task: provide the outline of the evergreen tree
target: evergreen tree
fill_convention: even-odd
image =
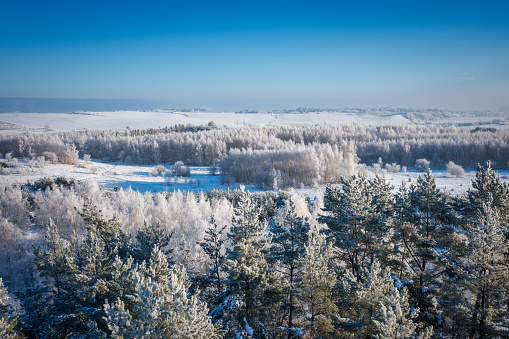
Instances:
[[[305,320],[304,326],[307,337],[313,338],[325,336],[333,333],[332,318],[337,312],[337,307],[334,303],[332,298],[333,290],[336,280],[335,273],[333,269],[333,252],[332,245],[327,243],[325,235],[312,230],[305,248],[305,254],[300,259],[299,265],[301,268],[300,274],[301,278],[299,298],[304,308]]]
[[[508,232],[509,214],[509,187],[507,183],[503,183],[500,178],[491,167],[491,163],[488,161],[484,167],[480,165],[477,166],[475,175],[472,181],[472,189],[467,190],[468,207],[468,211],[471,216],[475,218],[479,210],[483,211],[483,205],[489,203],[490,205],[498,210],[500,220],[505,228],[505,232]]]
[[[31,333],[42,338],[55,338],[86,335],[90,337],[101,337],[101,332],[107,329],[103,319],[104,314],[102,307],[106,299],[122,295],[131,289],[131,268],[133,259],[125,256],[123,260],[119,255],[119,248],[128,249],[126,238],[121,236],[120,225],[116,219],[106,221],[92,204],[83,213],[87,221],[87,234],[83,242],[79,245],[76,236],[69,244],[61,239],[55,226],[51,221],[48,225],[45,249],[38,248],[35,250],[36,262],[40,275],[46,279],[41,287],[24,292],[23,299],[26,305],[38,303],[39,307],[32,310],[32,314],[28,314],[23,318],[30,321],[26,327],[31,329]]]
[[[35,262],[40,274],[44,279],[44,289],[38,288],[40,295],[35,294],[29,295],[30,299],[25,301],[32,302],[36,299],[40,307],[33,310],[34,314],[28,315],[24,318],[33,321],[27,327],[32,329],[32,333],[41,338],[59,338],[71,334],[75,335],[89,332],[94,333],[95,325],[83,312],[81,308],[81,301],[77,294],[74,276],[78,273],[78,268],[74,262],[74,252],[75,246],[61,239],[54,223],[50,220],[47,227],[46,244],[45,249],[35,248]]]
[[[509,318],[508,306],[504,304],[504,294],[509,286],[509,268],[505,256],[509,250],[507,242],[503,234],[497,209],[492,206],[489,194],[487,200],[479,214],[478,219],[469,230],[470,244],[469,242],[470,253],[465,259],[465,265],[468,273],[463,282],[467,290],[468,301],[466,307],[470,320],[470,330],[468,334],[469,338],[504,337],[509,336],[509,331],[504,326]]]
[[[225,266],[228,277],[228,286],[232,296],[238,301],[238,306],[236,323],[232,324],[234,331],[242,331],[253,332],[253,336],[260,337],[264,329],[263,316],[267,310],[267,292],[271,278],[265,256],[270,240],[267,233],[267,221],[259,219],[260,213],[259,208],[255,205],[247,193],[241,192],[234,204],[234,212],[233,223],[228,238],[232,245],[227,251]]]
[[[144,228],[140,229],[136,235],[137,244],[136,248],[138,249],[134,253],[135,258],[140,261],[146,261],[150,260],[154,246],[156,246],[161,250],[165,249],[164,253],[170,260],[170,256],[173,250],[167,248],[171,240],[173,233],[167,232],[165,228],[159,223],[157,223],[147,226],[146,223]]]
[[[7,339],[21,339],[22,337],[15,329],[17,322],[17,316],[11,313],[10,306],[11,308],[11,299],[3,283],[2,278],[0,278],[0,338]]]
[[[416,185],[412,185],[408,194],[410,206],[405,205],[409,210],[399,210],[399,217],[397,233],[395,237],[400,246],[404,247],[406,253],[404,257],[408,269],[402,271],[403,275],[410,273],[408,286],[412,302],[422,310],[418,319],[423,329],[427,325],[438,326],[437,319],[439,312],[435,298],[439,296],[440,286],[447,283],[447,273],[452,273],[457,261],[453,253],[453,242],[456,237],[453,226],[455,216],[446,196],[436,188],[435,178],[429,169],[426,175],[418,177]],[[405,196],[400,196],[399,201],[407,202]]]
[[[221,293],[223,290],[224,281],[222,281],[220,272],[224,259],[224,245],[225,239],[222,238],[222,235],[227,226],[219,227],[218,226],[213,218],[211,220],[211,226],[205,232],[204,240],[199,244],[211,262],[211,269],[207,273],[207,280],[210,281],[210,284],[215,286],[217,293]]]
[[[284,282],[282,283],[286,297],[281,318],[280,328],[284,326],[283,321],[286,321],[289,339],[296,331],[297,324],[296,319],[300,312],[298,312],[297,305],[300,281],[299,280],[299,261],[305,252],[305,246],[308,240],[309,223],[296,215],[295,206],[294,202],[290,199],[288,199],[285,206],[281,209],[285,209],[285,215],[282,223],[272,222],[270,226],[270,230],[272,237],[270,252],[270,262],[273,268]]]
[[[180,266],[169,267],[164,254],[155,246],[148,270],[149,274],[145,275],[137,270],[133,278],[134,290],[130,298],[134,306],[130,310],[122,300],[118,297],[115,303],[110,304],[106,301],[104,308],[106,316],[105,318],[113,338],[148,338],[221,338],[222,334],[212,323],[207,314],[208,310],[205,304],[199,301],[196,296],[188,297],[188,289],[190,285],[185,270]]]
[[[417,326],[413,320],[419,314],[419,309],[411,308],[408,301],[408,294],[405,287],[400,286],[401,290],[396,288],[389,271],[382,268],[376,261],[369,270],[362,270],[363,278],[359,283],[350,271],[346,271],[339,285],[339,296],[338,303],[340,311],[339,326],[339,336],[346,338],[430,338],[433,331],[431,327],[425,329],[420,335],[416,332]]]
[[[326,189],[324,196],[324,211],[329,213],[320,216],[319,220],[327,225],[335,240],[335,245],[339,248],[341,257],[359,282],[362,278],[360,273],[362,269],[370,266],[375,260],[383,260],[389,251],[388,236],[390,228],[389,217],[391,213],[390,190],[393,188],[382,179],[377,176],[374,181],[369,181],[365,176],[354,176],[342,179],[342,189],[336,189],[329,185]]]
[[[223,315],[225,310],[223,308],[225,299],[229,296],[225,289],[226,282],[222,270],[225,256],[223,233],[227,226],[219,227],[212,216],[210,226],[205,232],[204,240],[199,244],[208,258],[208,268],[206,273],[197,279],[196,283],[199,287],[202,298],[209,306],[212,310],[210,314],[214,322],[220,319]]]

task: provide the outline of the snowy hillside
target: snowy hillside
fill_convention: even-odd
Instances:
[[[334,113],[323,112],[319,113],[289,114],[244,114],[213,112],[156,112],[120,111],[116,112],[57,113],[10,113],[0,114],[0,125],[4,130],[0,129],[0,134],[12,134],[30,131],[64,131],[90,129],[119,128],[124,128],[128,126],[132,128],[156,128],[181,124],[185,125],[189,124],[198,125],[214,121],[217,125],[234,127],[248,125],[284,125],[299,124],[303,125],[328,124],[347,124],[354,123],[384,125],[396,125],[408,123],[408,119],[401,115],[378,117],[366,115],[362,116],[354,114]]]

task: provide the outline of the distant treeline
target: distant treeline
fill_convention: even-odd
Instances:
[[[10,153],[15,157],[37,157],[46,152],[54,152],[61,162],[87,154],[94,158],[106,161],[121,161],[126,164],[157,164],[183,161],[186,165],[215,166],[221,161],[221,166],[225,173],[229,171],[228,164],[234,164],[239,157],[250,158],[284,150],[287,160],[293,156],[304,167],[314,167],[314,177],[324,180],[328,176],[319,171],[321,164],[316,166],[308,163],[317,159],[302,154],[311,154],[323,145],[328,145],[344,155],[351,153],[353,158],[358,157],[360,163],[371,165],[378,162],[398,164],[402,166],[413,167],[417,159],[429,159],[431,168],[442,169],[451,161],[466,168],[474,168],[478,164],[490,160],[493,168],[506,169],[509,161],[509,131],[497,129],[465,129],[449,127],[406,125],[400,126],[367,126],[358,124],[329,126],[290,126],[219,128],[212,122],[205,126],[177,126],[161,129],[135,130],[98,130],[5,136],[0,139],[0,153]],[[260,171],[283,170],[283,176],[289,172],[279,166],[281,160],[265,155]],[[336,160],[325,156],[317,158],[319,162]]]

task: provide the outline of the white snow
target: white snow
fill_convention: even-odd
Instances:
[[[152,112],[130,111],[112,112],[60,113],[6,113],[0,114],[0,135],[4,135],[28,132],[60,131],[118,128],[124,129],[128,126],[132,128],[154,128],[170,126],[181,124],[203,125],[213,120],[218,126],[227,126],[234,127],[248,125],[284,125],[297,124],[302,125],[331,124],[343,124],[358,123],[372,125],[397,125],[411,122],[402,115],[394,115],[381,117],[344,113],[330,112],[292,114],[271,114],[267,113],[251,114],[243,114],[216,112]]]
[[[165,176],[152,174],[153,165],[125,165],[117,163],[109,163],[97,161],[86,163],[82,160],[78,165],[56,164],[48,164],[41,168],[35,167],[31,168],[24,166],[23,161],[19,160],[19,165],[12,169],[13,173],[8,175],[0,175],[0,184],[8,185],[17,184],[25,184],[29,181],[33,183],[38,180],[47,177],[53,179],[60,177],[79,180],[94,180],[102,187],[108,189],[121,188],[126,189],[130,188],[141,192],[178,191],[188,191],[197,193],[216,189],[231,190],[239,188],[240,184],[221,185],[220,176],[209,175],[209,167],[190,167],[191,177],[173,177],[169,173]],[[252,192],[260,190],[252,185],[247,185],[246,190]],[[168,171],[172,166],[165,166]]]
[[[17,184],[26,184],[28,180],[32,183],[47,176],[52,179],[59,177],[72,178],[78,180],[94,180],[102,187],[109,189],[120,188],[137,190],[141,192],[178,191],[189,191],[197,193],[216,189],[229,190],[241,188],[243,184],[222,185],[220,175],[209,175],[209,167],[190,166],[191,177],[173,177],[169,173],[165,176],[152,174],[153,165],[126,165],[119,163],[108,163],[94,160],[88,163],[80,160],[78,165],[56,164],[48,164],[41,168],[37,167],[29,168],[20,158],[17,165],[11,169],[5,169],[4,173],[12,172],[12,174],[0,175],[0,184],[8,185]],[[445,171],[432,171],[436,178],[437,188],[446,191],[452,195],[460,195],[466,193],[467,189],[471,187],[471,180],[476,171],[466,171],[463,178],[452,177]],[[407,187],[416,182],[418,176],[425,173],[413,171],[393,173],[384,172],[380,173],[394,186],[394,191],[398,190],[402,182],[406,183]],[[312,198],[322,196],[325,189],[325,185],[313,188],[288,188],[287,190],[298,192]],[[503,181],[509,182],[509,171],[496,171]],[[245,190],[252,192],[261,191],[253,185],[245,185]],[[172,166],[166,165],[168,171]]]
[[[170,126],[177,124],[184,124],[201,125],[213,121],[219,126],[227,126],[234,127],[246,125],[288,125],[292,124],[305,125],[328,124],[326,125],[356,123],[370,125],[400,125],[412,122],[403,114],[399,114],[379,116],[327,111],[295,114],[273,113],[239,114],[232,112],[172,112],[156,111],[152,112],[140,111],[118,111],[114,112],[53,113],[0,113],[0,135],[9,135],[28,132],[61,131],[92,129],[119,128],[123,129],[128,126],[132,128],[154,128]],[[503,120],[508,117],[502,116],[500,117],[460,117],[426,121],[432,124],[458,124],[469,123],[474,125],[490,123],[495,119]],[[498,125],[481,125],[481,127],[492,127],[509,129],[509,124]]]

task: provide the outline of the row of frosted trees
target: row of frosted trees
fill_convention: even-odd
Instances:
[[[19,284],[3,277],[12,295],[0,287],[0,333],[6,337],[55,338],[71,337],[160,338],[240,337],[249,338],[425,338],[431,337],[478,338],[509,336],[509,242],[509,186],[500,181],[489,164],[479,167],[466,196],[452,197],[436,188],[434,176],[429,172],[407,187],[403,185],[396,191],[380,177],[352,176],[344,179],[339,187],[328,186],[322,199],[311,201],[284,193],[211,192],[201,197],[191,195],[144,195],[145,206],[132,206],[118,211],[122,218],[109,213],[108,201],[125,202],[130,191],[99,192],[90,187],[58,188],[35,194],[23,190],[17,198],[13,190],[4,189],[0,197],[2,205],[2,243],[9,249],[15,236],[7,237],[8,227],[16,226],[26,241],[35,241],[34,252],[25,256],[27,271],[17,271],[25,280]],[[54,194],[53,190],[95,199],[76,200],[75,220],[54,210],[58,224],[50,217],[43,232],[35,224],[42,224],[43,194]],[[6,193],[15,200],[27,203],[30,212],[28,222],[18,207],[11,217]],[[181,208],[154,219],[158,214],[180,204]],[[121,219],[129,220],[128,215],[141,218],[128,226]],[[150,209],[145,225],[142,211]],[[2,261],[16,259],[15,250],[10,258],[2,257]],[[46,234],[37,241],[37,232]],[[155,206],[164,206],[156,213]],[[12,306],[18,304],[18,313]]]
[[[380,156],[385,163],[396,163],[402,166],[413,166],[416,160],[425,158],[431,161],[432,168],[443,168],[450,161],[464,167],[474,168],[477,164],[491,160],[494,168],[506,168],[509,161],[509,132],[501,129],[481,129],[473,130],[448,127],[407,125],[399,126],[370,126],[354,124],[334,126],[284,126],[229,128],[219,128],[200,130],[169,128],[157,130],[142,130],[135,133],[131,130],[94,130],[77,132],[32,134],[0,137],[0,153],[5,154],[9,153],[16,157],[33,157],[42,156],[44,152],[56,153],[60,161],[72,162],[78,154],[82,156],[87,154],[94,158],[109,161],[121,161],[127,164],[153,164],[183,162],[188,165],[210,166],[216,164],[233,152],[239,152],[290,149],[300,157],[299,147],[306,147],[308,151],[320,144],[327,144],[345,151],[351,151],[360,158],[361,163],[371,164],[377,161]]]

